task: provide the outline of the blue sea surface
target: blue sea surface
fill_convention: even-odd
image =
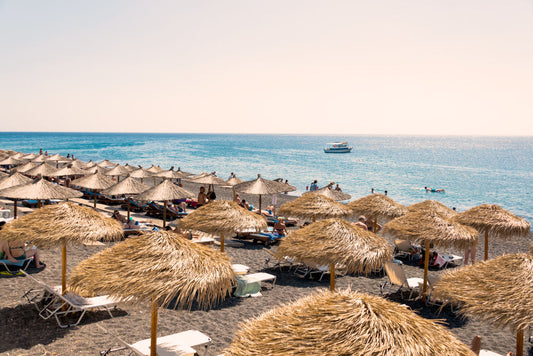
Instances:
[[[213,172],[226,180],[232,171],[242,180],[252,180],[259,174],[268,179],[282,177],[298,188],[297,194],[303,193],[313,180],[317,179],[320,187],[332,182],[339,183],[344,192],[351,194],[353,200],[370,194],[372,188],[382,193],[386,190],[392,199],[406,205],[429,199],[437,200],[460,211],[485,203],[497,204],[533,222],[533,137],[351,136],[267,135],[217,134],[95,133],[60,133],[0,132],[0,148],[37,153],[41,148],[49,153],[71,154],[84,161],[92,160],[96,162],[106,159],[122,164],[141,165],[147,169],[152,163],[167,169],[173,166],[192,173]],[[355,148],[349,154],[325,154],[323,148],[327,142],[347,141]],[[426,193],[424,186],[439,189],[445,189],[445,193]]]

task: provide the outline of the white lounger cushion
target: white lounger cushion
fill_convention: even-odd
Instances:
[[[205,345],[211,342],[211,338],[204,334],[196,330],[189,330],[183,332],[161,337],[157,339],[157,354],[160,356],[178,356],[193,355],[197,352],[191,347]],[[150,355],[150,339],[145,339],[129,346],[144,355]]]

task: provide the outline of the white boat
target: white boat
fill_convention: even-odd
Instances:
[[[324,149],[325,154],[326,153],[349,153],[354,148],[350,146],[349,147],[347,142],[336,142],[334,143],[327,143]]]

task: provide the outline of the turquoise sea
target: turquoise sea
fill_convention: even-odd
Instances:
[[[41,147],[49,153],[71,154],[84,161],[92,160],[97,162],[106,159],[123,164],[141,165],[146,168],[153,164],[168,168],[174,166],[193,173],[217,171],[217,175],[227,180],[231,171],[244,180],[254,179],[259,174],[268,179],[282,177],[298,188],[294,194],[301,194],[315,178],[321,187],[332,181],[340,184],[343,191],[352,195],[352,200],[368,195],[373,187],[378,192],[387,191],[391,198],[403,204],[410,204],[429,199],[437,200],[460,211],[484,203],[497,204],[533,222],[533,137],[350,136],[269,135],[208,134],[98,133],[58,133],[0,132],[0,148],[37,153]],[[325,154],[322,149],[327,142],[348,141],[354,148],[350,154]],[[424,186],[445,189],[445,193],[425,193]]]

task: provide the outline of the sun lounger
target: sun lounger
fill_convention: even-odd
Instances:
[[[272,268],[277,268],[281,271],[283,267],[289,267],[287,271],[290,271],[295,263],[295,259],[288,256],[284,256],[282,259],[278,259],[274,253],[268,249],[264,248],[263,250],[272,256],[268,258],[265,261],[265,266],[269,265],[270,261],[274,260],[276,262],[275,263]]]
[[[16,262],[14,262],[7,260],[0,260],[0,266],[3,266],[5,269],[5,271],[1,271],[0,274],[17,275],[22,274],[22,271],[25,271],[33,260],[33,257],[27,259]]]
[[[315,269],[311,269],[310,273],[309,274],[312,279],[315,275],[320,274],[318,281],[321,281],[325,274],[330,274],[330,267],[328,266],[320,266]],[[335,277],[340,277],[345,275],[346,273],[346,266],[336,265],[335,268]]]
[[[232,264],[232,268],[235,274],[238,275],[245,275],[248,273],[249,269],[249,267],[241,264]]]
[[[132,199],[130,198],[128,198],[130,204],[130,210],[136,212],[145,211],[148,207],[148,205],[146,204],[140,204]],[[127,200],[126,203],[125,203],[120,206],[124,209],[128,209]]]
[[[211,340],[211,338],[197,330],[190,330],[170,335],[163,337],[157,338],[157,354],[160,356],[183,356],[196,355],[196,350],[192,347],[205,346],[206,350]],[[127,346],[137,353],[143,355],[150,355],[150,339],[146,339]]]
[[[461,264],[462,264],[463,258],[463,257],[451,254],[445,254],[440,256],[445,260],[445,264],[441,267],[444,268],[451,266],[457,266]]]
[[[59,327],[64,328],[78,325],[87,311],[91,311],[95,309],[107,311],[112,318],[113,316],[110,310],[116,308],[118,301],[106,296],[100,296],[87,298],[71,293],[63,294],[60,286],[52,287],[28,274],[24,271],[23,274],[34,281],[39,287],[39,289],[31,289],[25,293],[22,297],[35,306],[39,312],[39,316],[46,320],[54,316]],[[74,313],[80,313],[78,319],[73,323],[65,323],[62,318]]]
[[[280,239],[284,237],[286,235],[280,235],[275,232],[262,232],[258,233],[254,233],[249,235],[249,238],[253,239],[253,242],[256,243],[257,241],[261,241],[265,245],[269,245],[274,244],[280,241]]]
[[[418,290],[423,283],[423,278],[406,278],[406,277],[402,268],[401,265],[391,262],[387,262],[384,267],[385,267],[385,271],[388,277],[389,281],[384,283],[380,284],[380,292],[382,295],[386,286],[389,285],[389,291],[395,286],[399,287],[397,292],[401,292],[402,300],[403,298],[403,290],[405,289],[410,292],[409,297],[410,300],[415,290]]]
[[[272,287],[273,289],[276,281],[276,276],[274,275],[262,272],[252,274],[244,275],[237,275],[237,287],[234,293],[235,296],[241,297],[256,296],[260,296],[261,282],[268,281],[272,282]]]

